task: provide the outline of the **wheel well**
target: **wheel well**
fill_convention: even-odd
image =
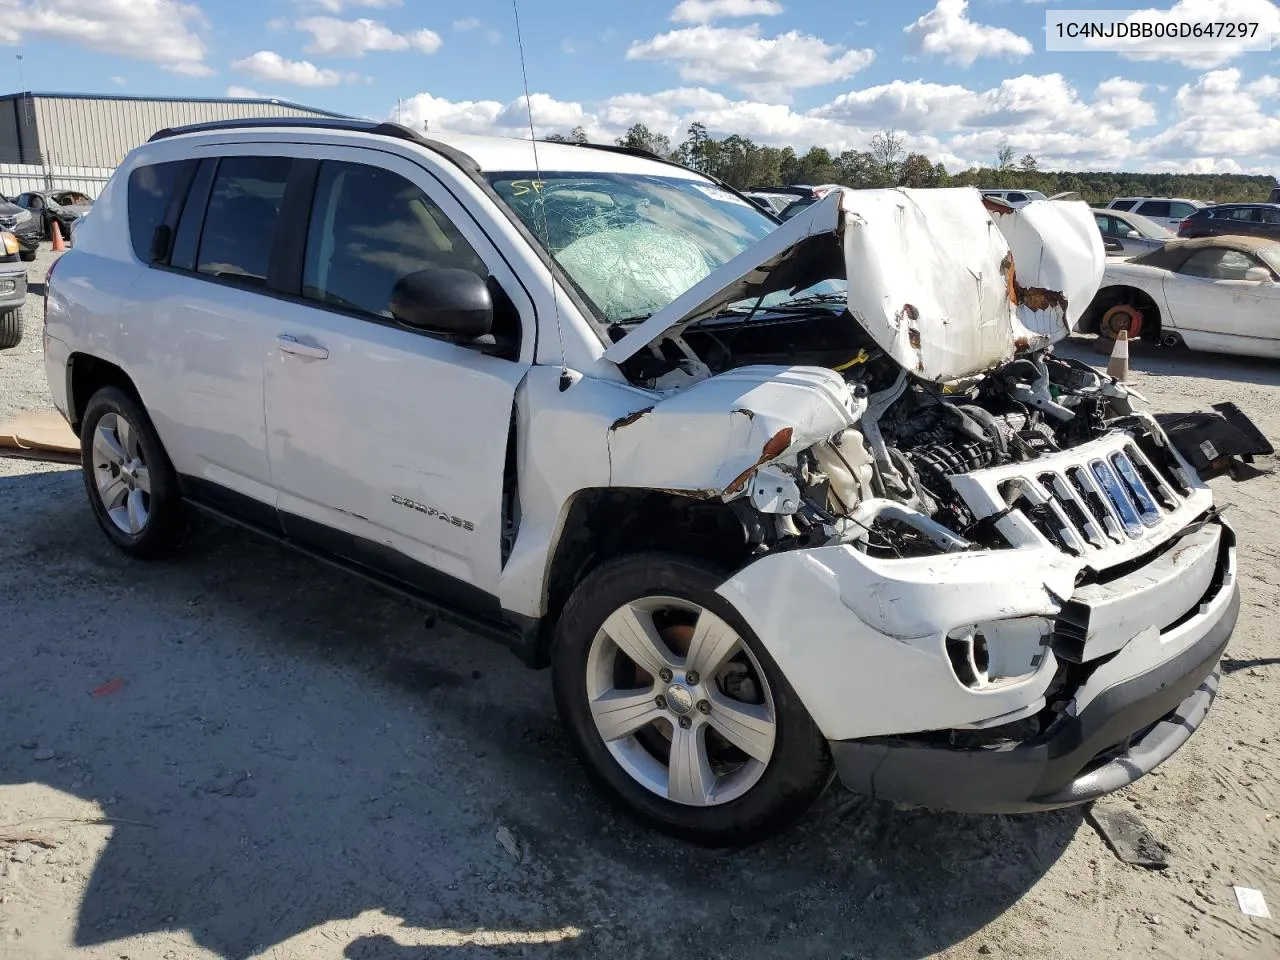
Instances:
[[[1098,291],[1086,312],[1080,324],[1081,332],[1094,333],[1099,332],[1099,322],[1106,311],[1116,305],[1123,304],[1133,306],[1142,313],[1141,339],[1158,342],[1160,336],[1161,318],[1159,309],[1153,298],[1144,291],[1136,287],[1124,285],[1115,285]]]
[[[78,353],[72,355],[68,362],[67,385],[68,418],[74,431],[78,434],[83,413],[91,397],[100,389],[107,386],[115,386],[141,402],[137,389],[126,373],[116,365],[91,355]]]
[[[729,570],[737,569],[751,554],[747,531],[732,505],[663,491],[615,489],[580,490],[570,505],[552,561],[546,588],[546,606],[538,660],[545,665],[550,643],[552,629],[574,588],[598,565],[624,554],[645,551],[669,551],[705,560]]]

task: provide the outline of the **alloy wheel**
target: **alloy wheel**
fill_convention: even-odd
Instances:
[[[137,430],[126,418],[117,413],[108,412],[100,418],[95,428],[92,443],[92,460],[96,490],[108,517],[121,532],[134,537],[141,534],[150,518],[151,492],[150,474],[139,442]]]
[[[609,616],[592,641],[587,661],[586,686],[591,716],[605,745],[622,769],[645,788],[676,803],[698,807],[722,804],[742,796],[758,782],[773,755],[776,736],[776,717],[773,695],[761,666],[737,632],[717,614],[692,602],[671,597],[648,597],[624,605]]]

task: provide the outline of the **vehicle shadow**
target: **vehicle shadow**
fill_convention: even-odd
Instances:
[[[732,852],[698,849],[652,833],[616,813],[589,788],[558,731],[546,673],[531,673],[500,647],[444,626],[426,630],[421,614],[363,584],[235,529],[203,524],[176,559],[159,565],[129,561],[110,548],[93,523],[75,470],[0,476],[0,504],[9,505],[0,551],[10,590],[1,626],[0,793],[40,785],[97,804],[115,823],[79,902],[73,943],[86,947],[137,934],[181,930],[224,958],[247,958],[323,926],[322,953],[366,960],[415,960],[445,952],[458,956],[743,956],[915,958],[968,938],[1019,900],[1057,860],[1083,822],[1079,811],[1024,817],[968,817],[901,810],[832,790],[794,829],[757,846]]]
[[[1206,378],[1266,386],[1280,386],[1280,363],[1273,360],[1187,350],[1183,348],[1167,348],[1140,340],[1130,342],[1130,367],[1146,374],[1178,378]],[[1114,342],[1096,336],[1076,335],[1054,347],[1057,353],[1075,358],[1098,367],[1105,367]]]

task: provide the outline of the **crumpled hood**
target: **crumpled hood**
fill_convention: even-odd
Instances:
[[[784,290],[800,291],[823,280],[848,279],[847,311],[879,347],[916,375],[939,383],[973,375],[1068,336],[1101,283],[1106,255],[1092,213],[1084,202],[1036,201],[1016,209],[986,199],[974,188],[839,190],[831,193],[723,265],[606,350],[605,358],[621,363],[651,343],[740,300]]]

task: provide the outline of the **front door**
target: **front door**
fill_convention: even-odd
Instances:
[[[282,523],[290,536],[397,578],[408,586],[496,616],[503,529],[503,482],[515,391],[532,358],[532,335],[521,331],[522,315],[532,328],[532,306],[481,230],[426,167],[381,151],[327,148],[314,150],[317,166],[297,300],[282,301],[274,312],[276,345],[266,365],[265,388],[270,465]],[[488,278],[495,295],[495,336],[476,343],[452,343],[395,323],[389,306],[396,281],[418,270],[460,268]]]

